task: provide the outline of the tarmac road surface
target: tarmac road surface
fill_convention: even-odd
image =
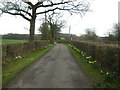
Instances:
[[[87,78],[77,62],[71,53],[65,45],[61,44],[56,44],[56,46],[45,55],[41,58],[36,61],[31,65],[25,69],[19,74],[8,84],[7,88],[92,88],[92,87],[89,82]]]

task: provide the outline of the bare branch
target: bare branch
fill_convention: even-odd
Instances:
[[[24,15],[20,13],[16,13],[8,12],[3,12],[6,13],[13,15],[17,15],[21,16],[28,21],[29,21],[31,20]]]
[[[51,7],[56,5],[60,5],[72,2],[70,1],[65,2],[55,3],[51,2],[51,4],[45,5],[41,4],[37,4],[36,8],[37,6],[37,8],[42,7]]]
[[[3,7],[0,7],[0,11],[3,12],[0,14],[7,13],[13,15],[19,15],[23,17],[25,19],[29,21],[31,20],[27,17],[28,14],[31,18],[32,16],[30,12],[29,14],[29,8],[25,6],[20,3],[16,3],[19,1],[13,2],[15,3],[11,2],[7,1],[8,2],[1,2],[1,5],[3,5]]]
[[[33,6],[33,4],[31,2],[22,0],[23,2],[31,6],[32,8]]]
[[[43,2],[39,2],[41,1],[38,2],[34,5],[37,6],[36,8],[38,8],[39,5],[43,4]]]
[[[77,14],[83,12],[87,12],[88,10],[88,8],[84,9],[80,9],[72,7],[73,8],[59,8],[57,7],[53,9],[49,9],[47,10],[42,12],[36,13],[36,15],[40,14],[47,13],[51,11],[54,11],[58,9],[58,10],[67,11],[70,13],[76,13]]]
[[[40,14],[47,13],[51,11],[54,11],[59,8],[55,8],[53,9],[49,9],[49,10],[37,13],[36,14],[36,15]]]
[[[71,14],[75,13],[77,14],[86,15],[84,14],[88,11],[89,7],[89,3],[88,5],[86,4],[81,0],[57,0],[59,1],[55,0],[37,0],[37,3],[35,4],[31,4],[33,3],[29,1],[31,0],[22,0],[24,2],[21,2],[21,0],[3,0],[4,1],[0,1],[0,9],[1,13],[7,13],[13,15],[17,15],[21,16],[28,21],[30,21],[30,41],[34,40],[35,23],[35,22],[37,15],[50,12],[55,12],[55,10],[66,11],[67,11]],[[38,9],[40,10],[37,10]]]
[[[82,2],[78,2],[74,3],[74,1],[67,1],[67,2],[53,3],[51,1],[51,4],[45,5],[42,4],[37,7],[41,7],[48,8],[48,10],[47,10],[40,12],[36,13],[36,15],[46,13],[52,11],[54,12],[56,10],[67,11],[71,14],[75,13],[76,14],[80,14],[82,18],[83,14],[84,16],[85,14],[88,10],[90,5],[89,6],[89,2],[87,5]],[[62,4],[63,4],[63,5],[62,6]],[[56,6],[58,7],[55,7]],[[50,7],[51,8],[49,8],[49,7]]]
[[[31,13],[30,13],[27,11],[20,9],[13,9],[19,12],[20,11],[24,12],[25,13],[31,17],[32,17]]]

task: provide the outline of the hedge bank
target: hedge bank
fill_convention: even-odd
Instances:
[[[2,45],[2,61],[8,61],[18,56],[22,56],[26,54],[31,53],[31,52],[39,50],[50,44],[50,42],[48,41],[44,41],[40,40],[42,41],[27,42],[23,43],[11,43],[5,44],[7,43],[3,44]]]
[[[64,43],[70,43],[79,49],[85,52],[86,53],[88,54],[86,55],[92,56],[92,59],[97,61],[98,64],[105,69],[109,71],[115,72],[119,73],[119,77],[120,75],[120,60],[119,62],[120,54],[120,49],[119,45],[118,45],[102,44],[93,42],[77,41],[70,41],[72,42],[66,41],[59,41],[57,42]]]

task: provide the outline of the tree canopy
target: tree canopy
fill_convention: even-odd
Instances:
[[[1,14],[5,13],[13,15],[21,16],[22,17],[26,20],[30,22],[30,41],[33,41],[34,40],[35,24],[36,17],[41,14],[52,12],[64,11],[68,11],[71,14],[75,13],[76,14],[80,14],[81,16],[85,14],[88,10],[90,5],[88,5],[90,4],[84,1],[86,0],[0,0],[0,8]]]
[[[60,20],[60,18],[63,16],[59,13],[51,13],[53,14],[48,15],[50,14],[45,14],[44,22],[42,24],[39,29],[39,31],[40,31],[42,35],[42,39],[45,40],[50,40],[53,44],[54,40],[57,40],[60,32],[61,31],[61,27],[62,29],[65,25],[65,21],[64,20]]]

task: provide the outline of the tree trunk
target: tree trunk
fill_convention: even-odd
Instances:
[[[34,36],[35,32],[34,34],[35,30],[35,20],[33,18],[30,22],[30,34],[29,39],[30,43],[32,41],[34,41]]]
[[[35,26],[36,14],[36,8],[33,7],[32,10],[32,17],[30,23],[30,34],[29,39],[30,43],[32,41],[34,41],[35,30]]]

